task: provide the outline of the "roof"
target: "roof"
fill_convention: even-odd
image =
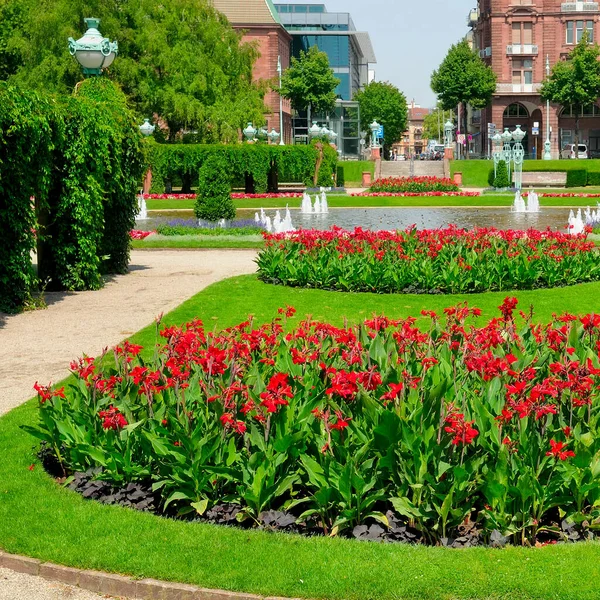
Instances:
[[[409,120],[416,120],[414,121],[424,120],[429,113],[429,109],[425,108],[416,107],[414,108],[409,108]]]
[[[273,4],[272,0],[211,0],[215,9],[224,14],[233,25],[240,24],[262,24],[282,24],[278,13]]]

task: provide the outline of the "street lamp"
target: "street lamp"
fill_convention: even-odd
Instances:
[[[508,177],[509,182],[511,182],[511,167],[512,153],[511,142],[513,138],[512,134],[506,126],[501,136],[503,143],[502,158],[505,162],[507,167]]]
[[[502,147],[503,139],[501,134],[498,131],[491,139],[494,148],[493,152],[494,170],[494,179],[496,178],[497,174],[498,163],[500,162],[502,155]]]
[[[274,144],[278,143],[277,142],[280,138],[280,134],[273,128],[269,134],[268,135],[269,140]]]
[[[280,123],[280,145],[285,145],[284,139],[283,118],[283,98],[281,94],[282,76],[282,71],[281,58],[282,57],[278,56],[277,67],[277,71],[279,78],[279,101]]]
[[[263,127],[262,127],[258,130],[257,135],[258,139],[263,140],[265,140],[268,136],[268,130]]]
[[[84,19],[88,29],[83,37],[76,41],[71,37],[68,38],[70,54],[76,58],[76,59],[83,68],[84,75],[89,76],[99,76],[103,70],[111,65],[115,58],[118,52],[118,43],[115,41],[111,43],[109,39],[102,36],[98,29],[100,19],[94,18],[88,18]]]
[[[449,120],[445,123],[444,127],[445,147],[448,148],[452,148],[453,142],[453,138],[454,124]]]
[[[311,139],[317,138],[322,135],[322,128],[318,125],[316,121],[315,121],[311,127],[308,132],[310,140]]]
[[[151,136],[154,132],[155,130],[155,126],[151,124],[150,125],[150,121],[147,117],[141,126],[139,126],[140,132],[141,132],[143,136],[147,137]]]
[[[372,134],[372,147],[374,148],[378,147],[377,136],[378,133],[380,129],[380,125],[375,119],[370,126],[370,127]]]
[[[331,130],[330,130],[328,134],[328,136],[330,143],[335,143],[338,137],[338,135],[335,131]]]
[[[516,189],[521,190],[522,186],[522,173],[524,157],[525,153],[522,145],[522,141],[526,134],[522,129],[520,125],[516,125],[516,130],[512,133],[512,137],[515,143],[512,154],[514,166],[515,184]]]
[[[257,131],[253,126],[252,122],[249,122],[247,126],[243,131],[243,133],[248,143],[252,143],[254,141],[256,137]]]
[[[550,127],[550,102],[548,98],[546,105],[546,140],[544,146],[544,153],[543,160],[551,160],[552,157],[551,152]],[[550,66],[549,55],[547,55],[546,62],[546,76],[549,77],[550,75]]]

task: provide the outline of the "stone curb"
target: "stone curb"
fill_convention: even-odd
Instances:
[[[0,552],[0,567],[20,573],[36,576],[74,586],[92,592],[109,596],[124,597],[134,600],[301,600],[270,597],[226,591],[201,588],[194,586],[160,581],[152,579],[135,580],[128,577],[96,571],[71,568],[27,557]]]

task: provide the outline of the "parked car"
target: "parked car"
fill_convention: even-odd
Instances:
[[[561,159],[575,159],[576,155],[575,148],[576,148],[575,144],[568,144],[563,147],[561,154]],[[588,150],[587,146],[583,144],[579,144],[578,149],[578,159],[588,159]]]

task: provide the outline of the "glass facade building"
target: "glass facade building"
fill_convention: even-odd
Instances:
[[[360,122],[358,118],[358,107],[352,100],[356,92],[369,83],[369,66],[377,63],[369,33],[357,31],[349,12],[328,12],[324,4],[275,4],[282,24],[292,36],[292,56],[299,57],[301,51],[306,51],[315,46],[328,55],[330,65],[340,82],[336,90],[338,101],[336,110],[330,115],[312,115],[313,119],[335,131],[339,136],[338,144],[341,157],[355,158],[360,152]],[[300,142],[307,138],[307,132],[310,124],[305,113],[295,115],[294,124],[296,142]]]

